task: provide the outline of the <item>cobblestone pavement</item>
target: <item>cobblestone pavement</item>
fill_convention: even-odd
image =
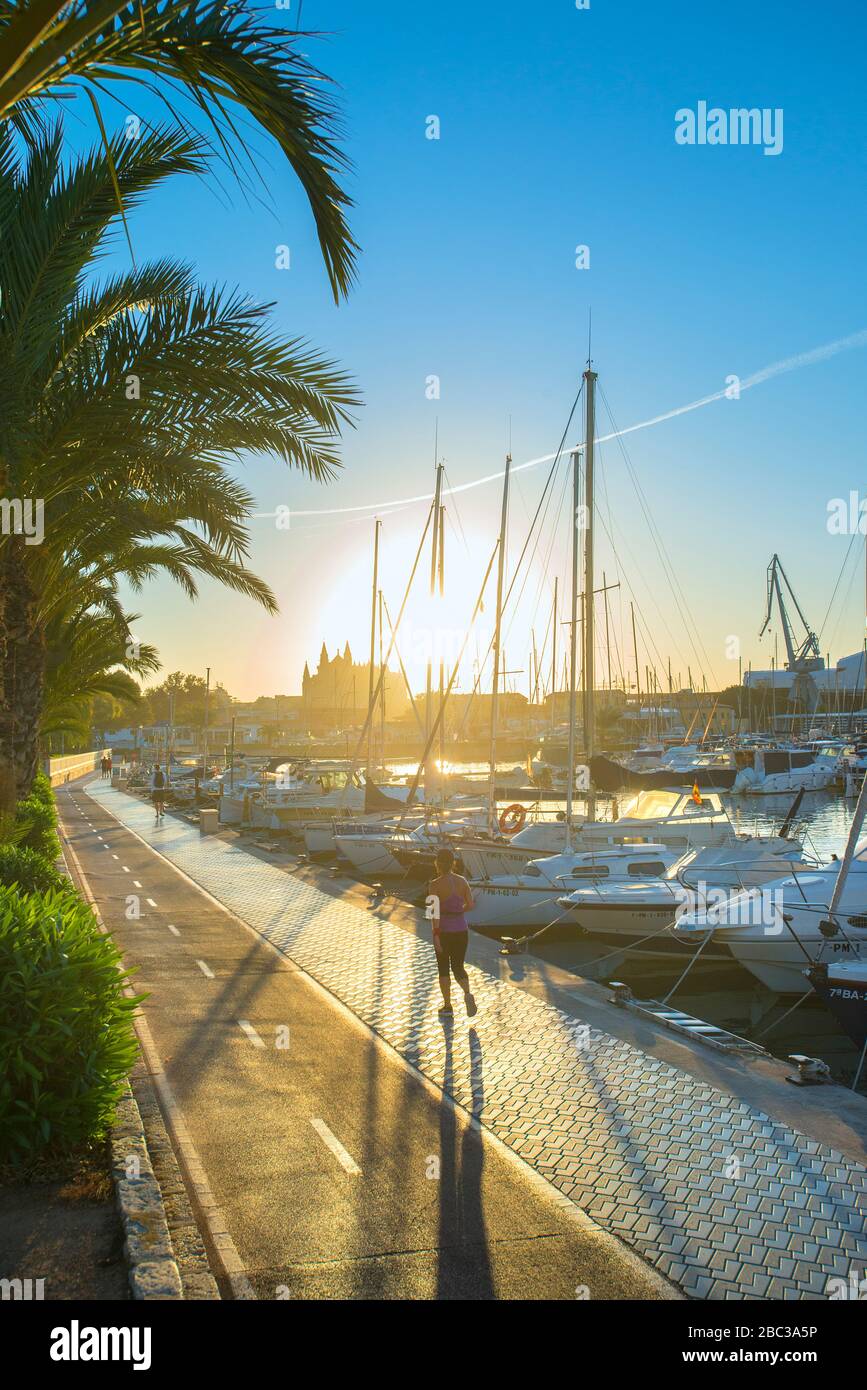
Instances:
[[[471,965],[470,980],[479,1006],[466,1051],[451,1048],[449,1035],[467,1027],[460,1001],[450,1028],[439,1021],[435,961],[430,944],[254,857],[233,843],[199,834],[197,829],[170,817],[157,829],[149,805],[95,782],[87,791],[118,818],[327,988],[408,1060],[605,1229],[616,1234],[693,1298],[827,1298],[829,1279],[867,1271],[867,1169],[763,1113]]]

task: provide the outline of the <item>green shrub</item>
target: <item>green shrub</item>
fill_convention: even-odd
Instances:
[[[29,795],[49,805],[54,806],[54,795],[49,778],[44,771],[38,770],[35,776]]]
[[[0,886],[10,886],[17,885],[22,893],[42,893],[62,887],[64,881],[61,875],[45,857],[36,851],[21,844],[0,844]]]
[[[138,1050],[131,1017],[140,1000],[126,998],[122,991],[128,976],[118,968],[120,955],[111,938],[100,934],[91,910],[68,888],[32,896],[10,888],[0,888],[0,1162],[24,1163],[44,1154],[64,1152],[103,1136]]]
[[[60,843],[56,832],[57,816],[53,796],[44,774],[39,774],[29,795],[17,802],[15,842],[22,846],[32,849],[52,863],[60,856]],[[40,776],[45,785],[40,784]]]

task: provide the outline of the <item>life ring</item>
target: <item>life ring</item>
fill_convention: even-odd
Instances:
[[[508,835],[513,835],[522,829],[525,823],[527,815],[526,807],[518,803],[514,803],[505,808],[499,818],[499,827],[502,833]]]

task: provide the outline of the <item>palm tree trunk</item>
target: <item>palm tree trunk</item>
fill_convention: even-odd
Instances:
[[[5,568],[9,544],[5,537],[0,536],[0,581],[0,610],[0,818],[14,814],[16,795],[16,790],[13,760],[12,711],[5,698],[7,672],[6,607]]]
[[[2,699],[0,703],[0,811],[13,809],[15,798],[28,795],[39,763],[39,728],[42,709],[45,666],[45,639],[37,618],[37,596],[27,571],[23,537],[9,536],[3,548],[0,575],[3,603],[0,618],[0,653],[2,657]]]

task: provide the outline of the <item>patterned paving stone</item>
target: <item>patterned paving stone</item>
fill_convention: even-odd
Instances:
[[[867,1271],[867,1169],[710,1086],[480,969],[469,967],[479,1010],[469,1032],[473,1061],[466,1056],[459,1008],[451,1037],[437,1018],[438,992],[430,943],[253,857],[238,846],[171,819],[155,834],[149,806],[97,783],[89,793],[250,926],[290,957],[606,1229],[615,1232],[691,1296],[701,1298],[822,1298],[830,1275]]]

